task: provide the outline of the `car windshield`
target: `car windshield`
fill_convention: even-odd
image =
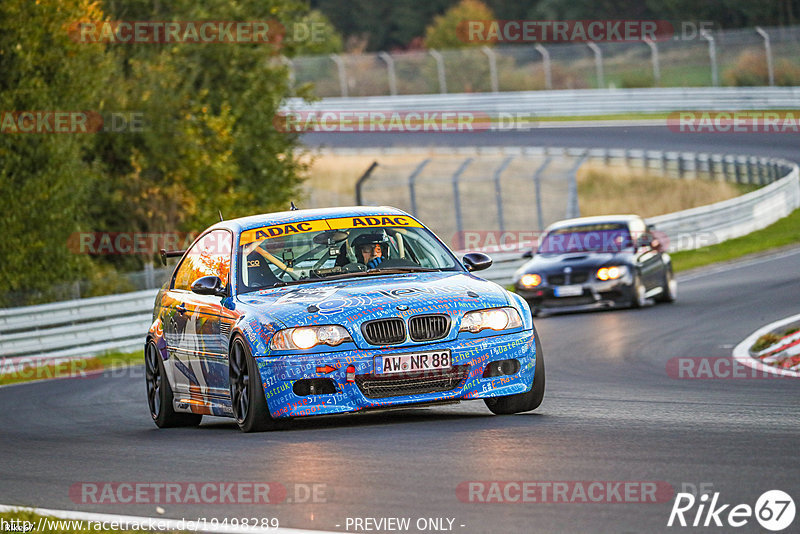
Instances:
[[[239,294],[271,287],[331,279],[340,279],[402,272],[463,270],[451,252],[445,247],[426,229],[409,217],[403,217],[401,222],[413,224],[417,227],[369,226],[328,229],[327,221],[313,221],[291,225],[280,225],[243,232],[240,240],[238,270]],[[382,218],[362,218],[374,223]]]
[[[626,248],[632,247],[632,240],[627,225],[623,223],[608,223],[567,227],[554,229],[546,234],[539,248],[539,254],[557,254],[577,252],[619,252]]]

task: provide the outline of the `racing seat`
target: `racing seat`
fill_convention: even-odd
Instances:
[[[268,261],[256,252],[247,255],[247,285],[250,287],[270,287],[281,281],[273,272],[268,265]]]

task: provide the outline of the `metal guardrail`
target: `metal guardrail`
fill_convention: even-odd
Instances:
[[[751,183],[769,184],[755,191],[730,200],[649,219],[674,245],[671,250],[685,250],[736,237],[766,226],[800,207],[800,173],[796,164],[783,160],[729,156],[642,151],[595,149],[591,150],[555,149],[566,155],[589,159],[601,159],[607,162],[623,161],[627,164],[659,169],[680,176],[688,173],[705,174],[713,179],[731,173],[735,176],[748,178]],[[156,289],[26,307],[0,310],[0,368],[7,362],[41,362],[61,358],[79,358],[114,350],[127,351],[142,347],[144,336],[152,320],[152,310]],[[509,283],[514,272],[523,262],[519,250],[494,252],[495,265],[481,275],[500,283]]]
[[[725,87],[721,88],[661,88],[530,91],[498,93],[472,93],[358,97],[345,98],[331,97],[312,102],[294,98],[289,100],[283,108],[283,112],[382,112],[393,111],[468,112],[486,114],[494,120],[491,128],[512,127],[518,125],[512,121],[520,117],[584,116],[623,113],[646,113],[688,111],[713,111],[787,109],[800,109],[800,87]],[[534,122],[517,120],[520,126],[536,127]],[[504,119],[506,123],[500,123],[498,119]]]

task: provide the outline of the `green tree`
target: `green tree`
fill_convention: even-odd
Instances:
[[[72,252],[67,245],[70,234],[88,229],[86,222],[91,184],[100,178],[99,170],[86,156],[93,134],[47,133],[11,133],[14,128],[8,128],[0,134],[0,204],[3,208],[0,224],[2,251],[0,255],[0,276],[8,293],[0,296],[0,305],[13,304],[12,295],[18,292],[45,291],[54,284],[86,275],[90,270],[89,258]],[[67,111],[96,110],[102,86],[97,80],[109,79],[114,66],[102,49],[90,49],[69,39],[66,29],[71,22],[84,18],[101,18],[103,14],[95,3],[85,0],[4,0],[0,5],[0,96],[0,111],[6,118],[22,111]]]
[[[465,26],[468,21],[487,21],[495,19],[492,12],[481,0],[462,0],[458,4],[449,9],[442,15],[436,16],[433,21],[425,30],[425,46],[430,49],[446,49],[461,48],[469,46],[481,46],[487,44],[482,42],[470,42],[466,37]]]

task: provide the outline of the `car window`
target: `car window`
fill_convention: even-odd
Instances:
[[[345,278],[383,269],[400,269],[461,270],[457,260],[427,229],[416,223],[418,227],[373,226],[368,228],[346,227],[334,229],[307,231],[286,235],[262,237],[251,239],[244,237],[238,252],[241,266],[238,275],[240,293],[270,287],[280,283],[317,280],[329,277]]]
[[[200,277],[212,275],[217,276],[222,280],[224,286],[228,285],[231,258],[232,234],[225,230],[214,230],[204,235],[193,245],[185,256],[175,275],[174,289],[185,290],[191,290],[192,283]]]
[[[618,252],[633,245],[630,233],[626,224],[622,223],[606,223],[602,224],[596,224],[565,227],[554,229],[547,233],[543,240],[539,249],[540,254],[556,254],[576,252]]]

